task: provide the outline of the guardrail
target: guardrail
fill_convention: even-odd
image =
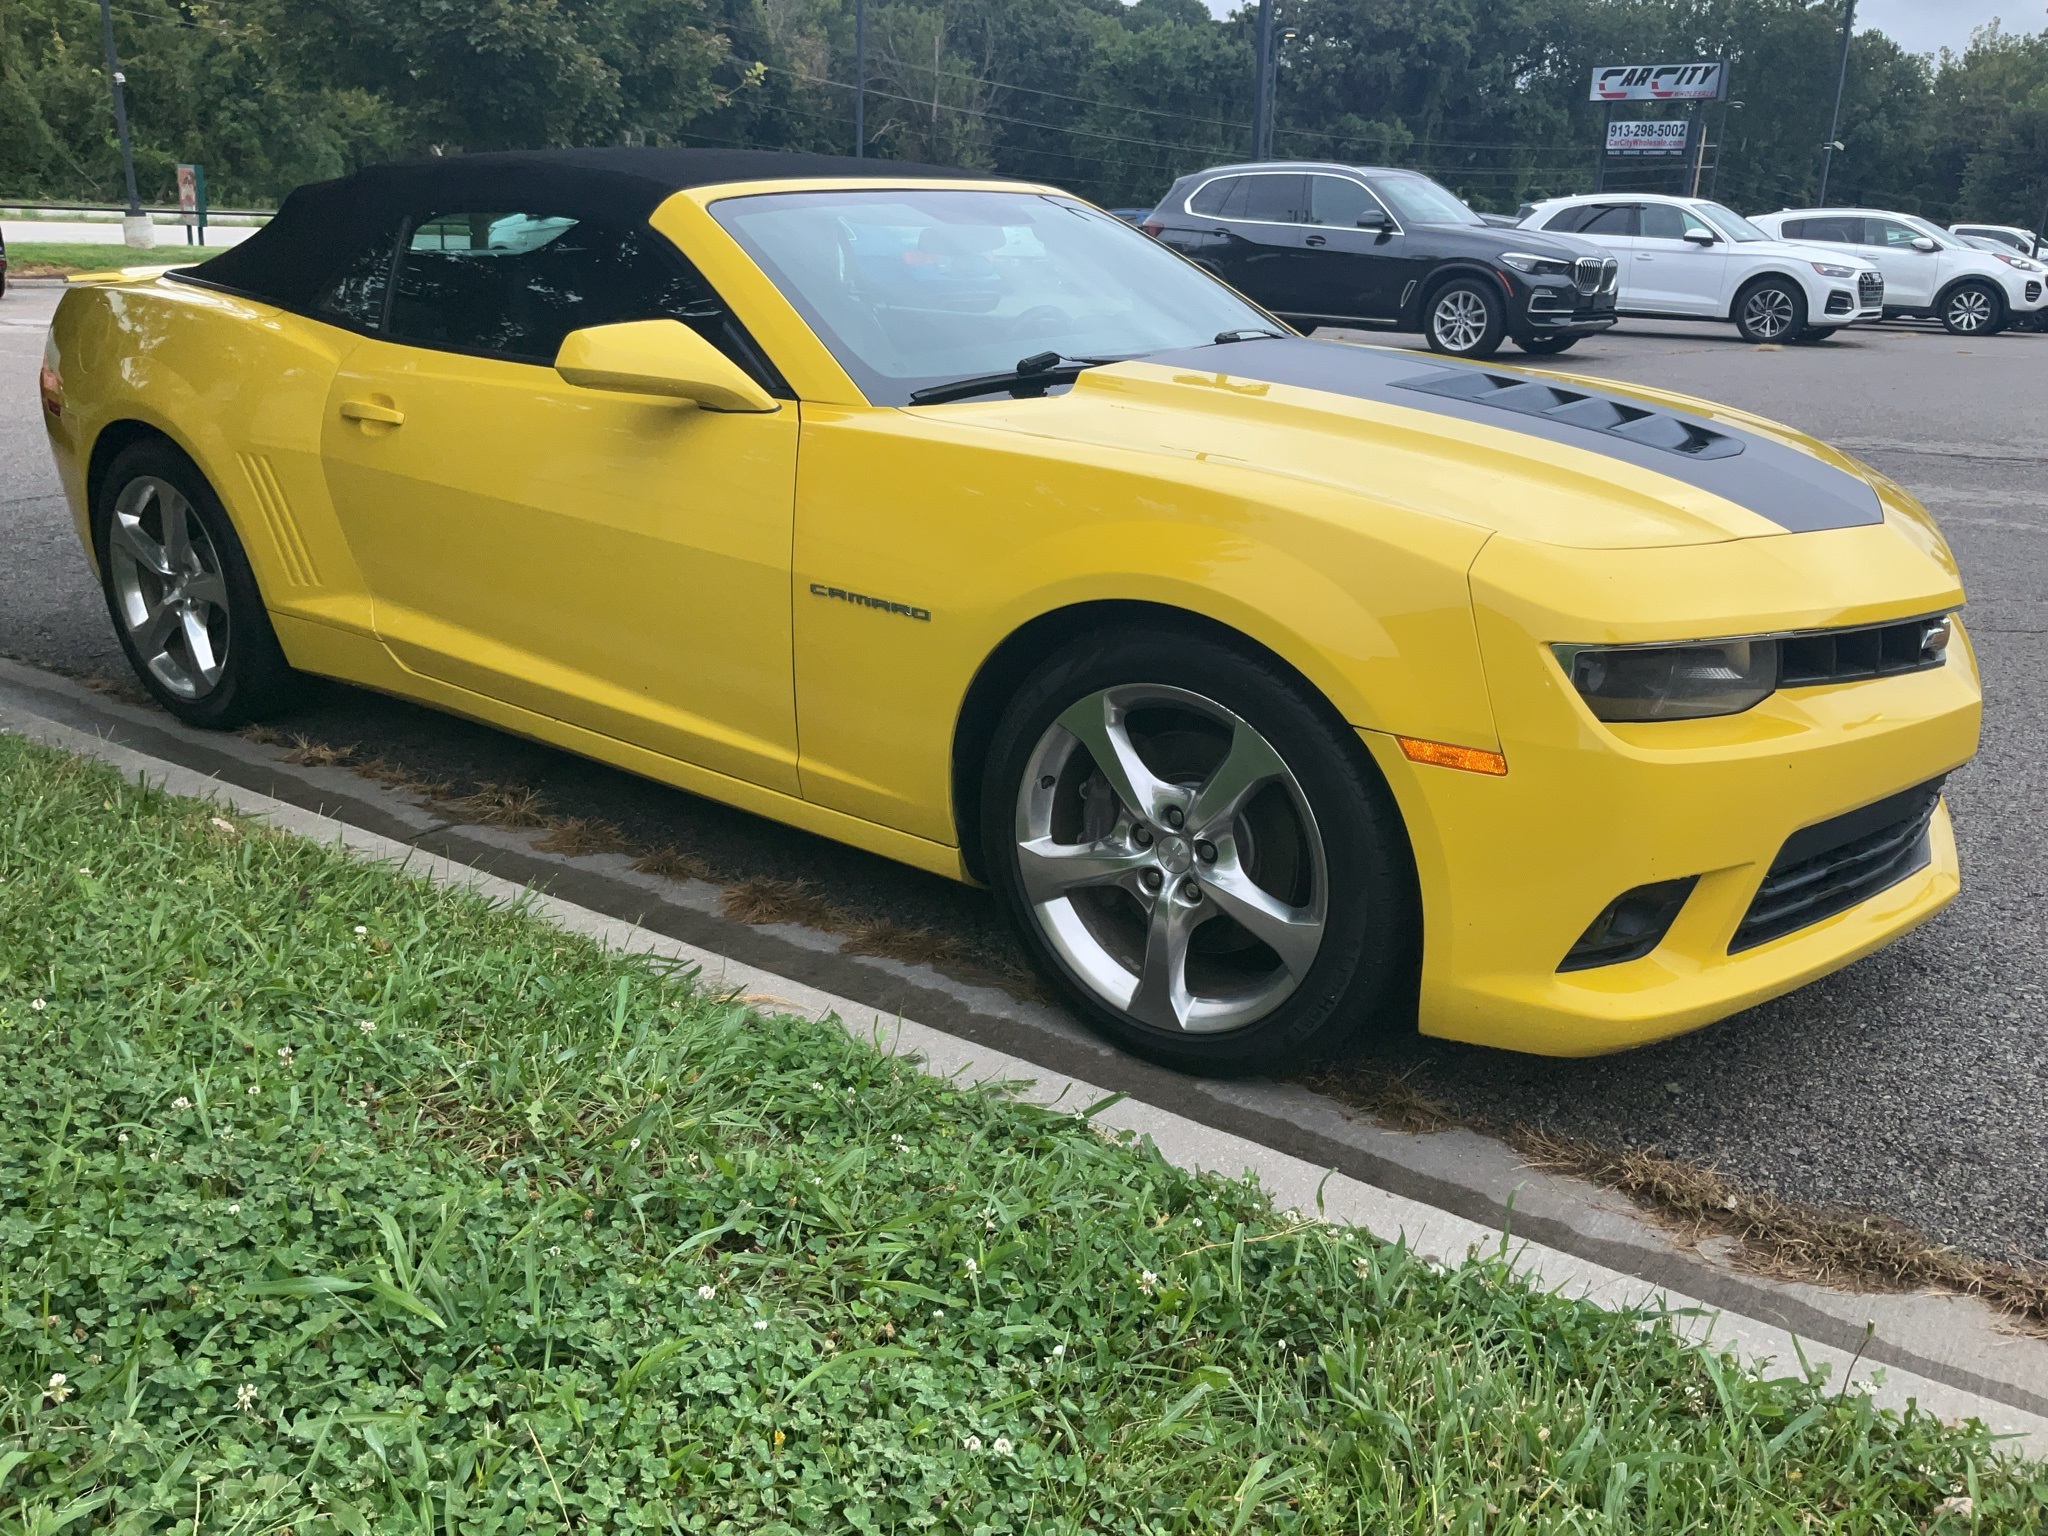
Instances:
[[[23,219],[67,216],[82,213],[103,213],[118,219],[127,212],[124,205],[105,203],[71,203],[40,201],[8,201],[0,198],[0,217]],[[268,219],[275,214],[275,209],[237,209],[208,206],[208,220],[219,217]],[[141,211],[154,215],[184,216],[185,210],[174,204],[144,204]]]

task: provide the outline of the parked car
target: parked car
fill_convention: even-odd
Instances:
[[[1434,350],[1464,357],[1489,357],[1509,338],[1529,354],[1552,355],[1614,324],[1615,261],[1590,244],[1494,227],[1442,185],[1414,171],[1329,163],[1274,162],[1216,167],[1178,179],[1142,227],[1264,307],[1304,328],[1329,325],[1420,331]]]
[[[266,229],[198,267],[70,288],[55,309],[38,386],[48,441],[114,629],[144,687],[180,721],[217,729],[288,708],[316,672],[473,717],[950,878],[982,880],[1076,1013],[1133,1050],[1189,1070],[1270,1072],[1411,1008],[1427,1033],[1548,1054],[1595,1054],[1693,1029],[1830,973],[1926,921],[1960,889],[1942,778],[1974,753],[1981,701],[1958,573],[1929,516],[1904,490],[1794,431],[1687,399],[1301,336],[1154,241],[1053,187],[863,160],[725,150],[619,149],[461,154],[295,190]]]
[[[2009,242],[1977,234],[1964,234],[1959,237],[1972,248],[1989,252],[2005,260],[2017,270],[2024,272],[2035,270],[2048,276],[2048,262],[2032,257],[2020,257]],[[2016,328],[2040,331],[2048,328],[2048,306],[2028,314],[2017,314],[2010,323]]]
[[[1949,226],[1950,232],[1963,237],[1975,244],[1983,240],[1989,240],[2020,255],[2034,259],[2048,258],[2048,241],[2035,232],[2019,226],[1963,223]]]
[[[1753,222],[1781,238],[1866,257],[1878,264],[1885,277],[1884,313],[1888,317],[1934,318],[1954,335],[1983,335],[1997,332],[2016,316],[2030,317],[2048,304],[2043,273],[2022,271],[2013,263],[2027,259],[1980,251],[1943,228],[1915,215],[1863,208],[1790,209],[1757,217]]]
[[[1647,318],[1728,320],[1749,343],[1813,343],[1828,339],[1840,326],[1881,317],[1884,281],[1873,262],[1786,243],[1712,200],[1634,193],[1555,198],[1535,205],[1523,216],[1523,227],[1576,236],[1611,250],[1621,264],[1618,304],[1621,314]]]

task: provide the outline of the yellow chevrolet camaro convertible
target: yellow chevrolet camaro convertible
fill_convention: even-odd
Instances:
[[[1927,920],[1959,889],[1942,779],[1975,751],[1981,702],[1956,565],[1929,515],[1895,484],[1801,434],[1733,410],[1642,389],[1303,338],[1145,235],[1055,189],[915,167],[749,152],[620,149],[470,156],[375,169],[298,191],[250,241],[187,271],[73,288],[56,311],[41,384],[48,429],[78,527],[138,676],[183,721],[223,727],[286,707],[307,672],[408,696],[994,891],[1034,955],[1087,1018],[1134,1051],[1196,1071],[1265,1070],[1335,1046],[1366,1020],[1414,1017],[1428,1034],[1553,1055],[1611,1051],[1702,1025],[1839,968]]]

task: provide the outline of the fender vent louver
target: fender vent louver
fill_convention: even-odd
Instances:
[[[1446,398],[1473,402],[1613,435],[1638,444],[1701,460],[1741,455],[1745,446],[1737,439],[1675,415],[1540,381],[1463,367],[1400,382],[1397,387]]]

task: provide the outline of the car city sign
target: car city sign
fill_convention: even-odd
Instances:
[[[1614,66],[1594,70],[1590,100],[1599,101],[1684,101],[1721,99],[1726,93],[1727,69],[1724,61],[1685,64]]]
[[[1607,125],[1606,149],[1609,154],[1637,155],[1681,154],[1687,149],[1689,121],[1685,119],[1666,120],[1615,120]]]

